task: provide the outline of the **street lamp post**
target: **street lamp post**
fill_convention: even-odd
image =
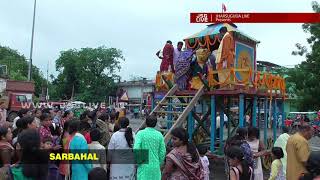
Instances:
[[[33,47],[34,31],[35,22],[36,6],[36,0],[34,0],[34,5],[33,20],[32,30],[31,43],[30,53],[29,64],[28,77],[28,81],[31,81],[32,77],[31,79],[32,75],[32,59]]]
[[[47,71],[47,85],[46,96],[46,100],[48,103],[49,99],[49,86],[48,88],[49,84],[49,62],[48,60]]]
[[[141,97],[141,112],[142,112],[144,100],[144,89],[147,82],[146,83],[146,78],[142,78],[142,82]]]
[[[144,84],[142,80],[141,94],[141,100],[140,104],[141,103],[140,110],[142,113],[143,106],[142,108],[143,104],[143,96],[144,88]]]

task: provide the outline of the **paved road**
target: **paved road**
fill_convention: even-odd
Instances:
[[[313,152],[314,151],[320,151],[320,138],[318,137],[313,137],[309,142],[310,146]]]
[[[139,128],[143,121],[144,120],[140,119],[130,118],[129,119],[130,115],[128,116],[129,120],[130,120],[130,126],[133,130],[134,132]]]

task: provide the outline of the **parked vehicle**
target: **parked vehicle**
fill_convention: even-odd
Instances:
[[[79,101],[74,101],[72,102],[71,102],[67,105],[69,105],[73,108],[81,108],[85,107],[86,103]]]
[[[298,127],[303,123],[307,123],[311,125],[314,129],[315,135],[316,136],[320,137],[320,132],[319,123],[317,120],[317,112],[290,112],[288,115],[288,120],[286,120],[286,124],[290,126],[288,127],[291,127],[292,134],[293,133],[297,131],[298,131]],[[307,122],[306,120],[307,118]]]
[[[5,100],[8,113],[8,115],[7,120],[11,122],[12,122],[15,117],[17,117],[17,113],[20,109],[25,107],[32,108],[32,98],[35,90],[34,89],[34,83],[32,82],[11,80],[0,78],[0,93],[1,99]]]

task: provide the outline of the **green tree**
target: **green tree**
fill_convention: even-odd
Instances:
[[[310,33],[310,36],[307,40],[310,47],[311,51],[308,51],[308,48],[300,44],[296,44],[297,50],[291,53],[294,55],[306,56],[306,60],[289,71],[288,81],[295,84],[294,92],[298,98],[298,107],[303,111],[314,110],[318,110],[320,107],[320,102],[318,97],[320,97],[320,85],[319,81],[320,77],[320,23],[316,23],[312,24],[308,23],[307,24],[303,24],[302,28],[306,33]],[[320,7],[318,2],[314,1],[312,4],[313,11],[320,14]]]
[[[9,79],[26,81],[28,76],[28,62],[26,58],[18,52],[8,47],[6,47],[0,46],[0,64],[2,65],[6,65],[7,67]],[[36,66],[32,66],[33,73],[32,76],[32,80],[34,81],[35,85],[35,95],[38,96],[41,94],[41,90],[43,85],[46,84],[46,80],[43,78],[43,74],[40,71]]]
[[[120,69],[120,61],[125,59],[124,58],[121,51],[114,48],[107,48],[103,46],[96,48],[83,48],[79,50],[73,49],[61,52],[60,57],[56,61],[56,68],[59,72],[58,77],[53,82],[55,91],[52,92],[51,96],[62,99],[70,99],[74,95],[75,99],[86,102],[99,101],[104,101],[107,96],[115,93],[116,87],[115,80],[120,77],[115,73]]]

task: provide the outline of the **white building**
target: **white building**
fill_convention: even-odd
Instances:
[[[153,93],[155,88],[155,82],[152,80],[148,80],[144,78],[143,80],[135,81],[124,81],[119,83],[118,85],[118,89],[117,93],[118,97],[121,97],[126,91],[128,98],[128,104],[132,106],[137,106],[148,102],[146,102],[148,95],[149,94]]]

